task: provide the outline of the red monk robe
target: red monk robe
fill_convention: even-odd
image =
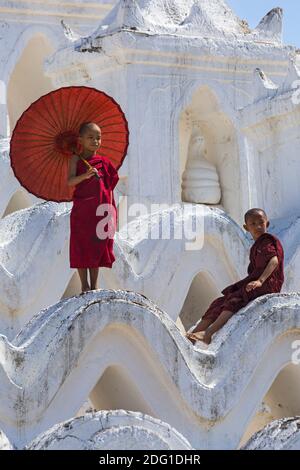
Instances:
[[[114,235],[117,224],[117,211],[114,198],[113,191],[119,179],[116,169],[114,167],[106,157],[95,154],[87,160],[89,164],[97,169],[100,179],[93,176],[76,185],[73,195],[73,205],[70,218],[70,268],[89,268],[104,267],[111,268],[115,258],[113,251],[113,247],[114,239],[108,237],[104,239],[100,239],[97,235],[96,228],[100,220],[107,217],[107,212],[102,216],[96,216],[97,207],[101,204],[108,204],[112,203],[114,215],[114,228],[111,235]],[[88,168],[80,158],[77,163],[76,176],[86,172]],[[107,224],[105,230],[107,232]]]
[[[267,294],[280,292],[284,281],[284,253],[283,248],[279,240],[275,236],[268,233],[264,233],[258,238],[252,246],[250,252],[250,263],[248,267],[248,276],[234,284],[229,286],[222,291],[223,296],[218,298],[212,302],[202,319],[210,319],[215,321],[224,310],[230,311],[235,313],[257,297]],[[246,287],[249,282],[259,279],[267,265],[270,259],[277,255],[279,263],[277,267],[261,287],[255,289],[247,292]]]

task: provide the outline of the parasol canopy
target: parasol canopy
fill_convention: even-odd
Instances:
[[[101,128],[101,146],[97,152],[109,159],[116,169],[120,167],[126,155],[128,144],[129,133],[127,121],[123,112],[117,102],[105,93],[94,88],[79,86],[71,86],[55,90],[41,97],[29,106],[19,119],[12,134],[10,149],[11,165],[15,175],[23,187],[39,198],[59,202],[70,202],[75,188],[67,185],[67,181],[71,156],[75,153],[79,154],[78,136],[80,125],[84,122],[94,122]]]

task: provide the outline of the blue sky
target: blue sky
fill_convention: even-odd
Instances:
[[[246,19],[248,22],[250,27],[252,28],[256,27],[262,17],[274,7],[281,7],[284,11],[284,29],[283,31],[284,43],[294,45],[300,47],[300,0],[225,0],[226,2],[241,19]]]

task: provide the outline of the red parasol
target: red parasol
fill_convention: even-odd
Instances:
[[[15,176],[28,191],[40,198],[58,202],[71,201],[74,188],[67,185],[67,181],[70,158],[74,152],[78,151],[78,133],[80,125],[84,122],[94,122],[101,128],[101,146],[98,153],[109,158],[116,169],[120,167],[126,155],[129,134],[127,121],[120,107],[113,98],[94,88],[78,86],[71,86],[58,89],[43,96],[33,103],[22,115],[16,125],[11,139],[10,150],[11,163]]]

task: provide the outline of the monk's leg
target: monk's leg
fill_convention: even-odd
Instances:
[[[87,277],[87,268],[77,268],[78,270],[79,276],[81,281],[82,291],[83,292],[90,290],[90,288]]]
[[[235,313],[227,310],[224,310],[214,322],[207,328],[205,332],[201,333],[198,334],[200,340],[207,344],[210,344],[212,336],[215,333],[221,329],[234,314]]]
[[[205,331],[214,321],[213,319],[209,318],[204,318],[197,324],[192,333],[196,333],[201,331]]]
[[[212,302],[199,323],[197,324],[192,332],[186,335],[187,337],[194,344],[198,340],[203,338],[203,334],[211,324],[213,324],[216,319],[220,314],[224,308],[224,303],[225,297],[223,296],[216,299]]]
[[[99,272],[99,268],[89,268],[90,277],[91,285],[91,290],[93,290],[98,289],[97,285],[97,281]]]
[[[213,322],[213,320],[209,318],[207,319],[202,319],[196,326],[192,332],[186,334],[187,339],[189,339],[193,344],[199,339],[197,333],[205,331]]]

